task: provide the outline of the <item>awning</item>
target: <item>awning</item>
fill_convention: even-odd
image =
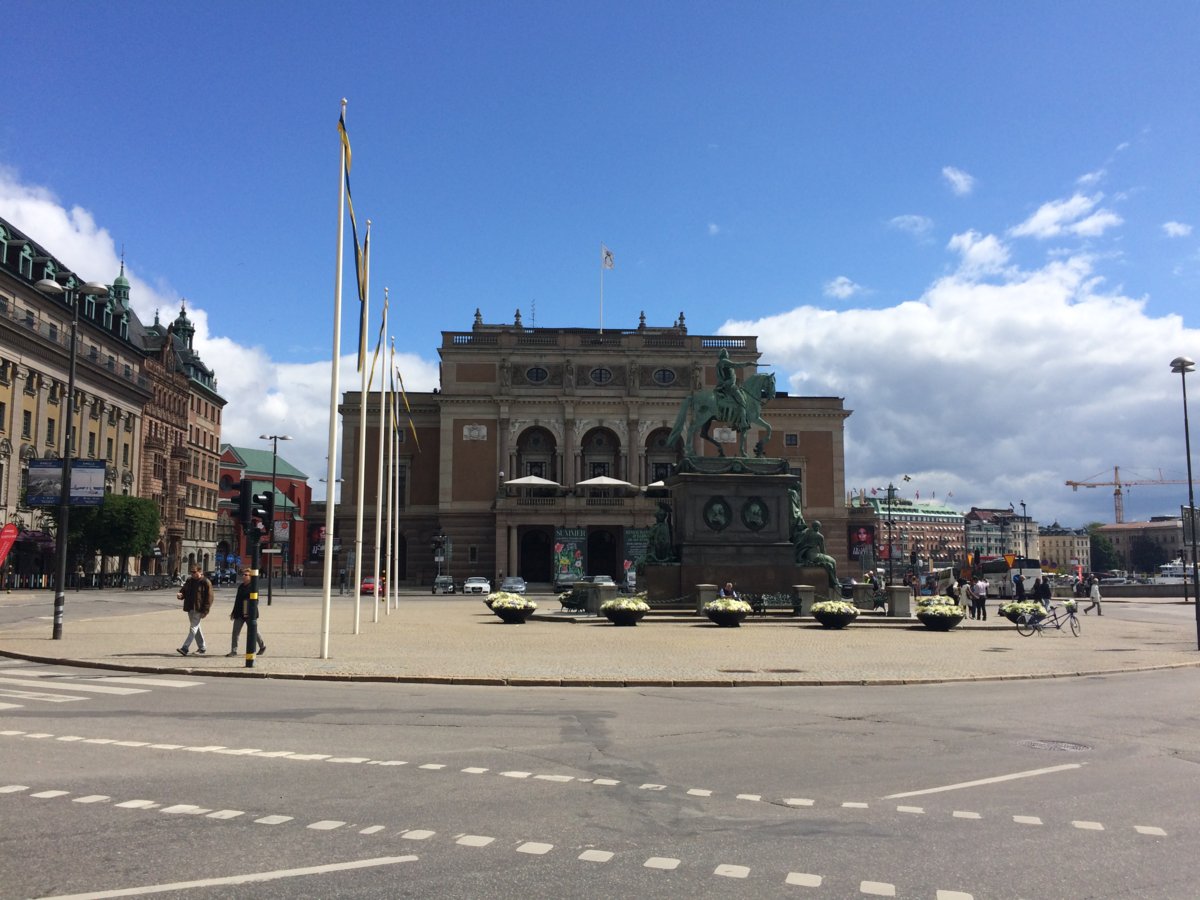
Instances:
[[[562,487],[559,483],[538,476],[530,475],[519,478],[510,480],[503,482],[506,486],[529,487]]]
[[[577,482],[576,487],[606,488],[611,487],[626,487],[631,488],[635,486],[630,483],[622,480],[612,478],[608,476],[598,476]]]

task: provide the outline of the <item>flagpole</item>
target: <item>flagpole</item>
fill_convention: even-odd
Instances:
[[[389,462],[387,476],[387,489],[386,551],[384,557],[385,568],[391,566],[393,535],[394,530],[391,499],[393,491],[395,441],[394,397],[389,397],[387,451]],[[389,361],[389,366],[393,365],[395,352],[394,347],[394,337],[392,337]],[[385,612],[390,616],[391,606],[390,599],[391,593],[389,588],[387,595],[388,601]],[[394,567],[388,579],[389,582],[394,581]],[[389,367],[389,381],[391,381],[391,371]]]
[[[373,572],[375,585],[380,584],[380,553],[381,533],[384,508],[383,483],[385,436],[384,408],[387,380],[381,371],[381,383],[378,434],[377,466],[375,512],[374,564]],[[385,301],[382,316],[382,326],[379,344],[381,344],[387,328],[388,310],[388,290],[385,286]],[[378,623],[378,603],[375,602],[372,621]],[[376,355],[383,349],[377,344]]]
[[[363,507],[365,484],[363,474],[365,462],[366,397],[369,389],[367,365],[363,364],[361,370],[360,406],[358,436],[358,457],[356,469],[356,522],[355,545],[354,598],[354,635],[360,634],[361,608],[363,520]],[[369,244],[372,221],[367,218],[364,258],[364,296],[361,304],[360,327],[360,334],[365,334],[369,319]],[[379,585],[376,581],[376,593]]]
[[[603,334],[603,324],[604,317],[603,294],[604,274],[605,266],[605,246],[602,241],[601,246],[600,286],[600,312],[599,333]]]
[[[321,659],[328,659],[333,559],[337,458],[337,410],[339,394],[339,363],[342,293],[346,150],[346,142],[339,139],[340,151],[339,184],[339,202],[337,220],[337,247],[336,252],[331,385],[328,438],[327,474],[326,481],[327,486],[322,606]],[[344,122],[347,102],[344,97],[341,101],[341,117]]]
[[[401,486],[399,477],[393,477],[393,484],[394,497],[392,502],[394,530],[399,528],[400,495]],[[393,540],[391,547],[391,568],[394,573],[398,571],[398,562],[400,550],[400,544],[399,540]],[[399,456],[399,448],[398,433],[399,423],[397,418],[396,424],[397,434],[393,442],[392,470],[395,472]],[[398,611],[398,589],[391,593],[389,600],[389,609],[393,607]]]

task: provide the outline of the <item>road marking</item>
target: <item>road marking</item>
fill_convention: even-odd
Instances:
[[[158,807],[160,805],[153,800],[136,799],[114,804],[117,808],[140,809],[150,809]]]
[[[760,802],[762,799],[761,795],[755,794],[737,794],[736,799],[749,801]]]
[[[469,774],[483,774],[489,771],[489,768],[473,767],[469,767],[461,770],[462,773]]]
[[[1104,826],[1100,822],[1075,820],[1071,822],[1072,826],[1082,830],[1095,830],[1100,831],[1104,830]]]
[[[65,689],[87,693],[95,693],[115,695],[128,695],[150,692],[146,689],[110,686],[95,684],[77,684],[64,682],[61,686]],[[58,686],[33,679],[23,679],[4,677],[0,677],[0,684],[5,684],[17,687],[35,687],[39,688],[56,687]]]
[[[534,855],[544,855],[554,848],[552,844],[536,842],[525,842],[516,848],[516,852],[524,853]]]
[[[413,829],[400,834],[402,838],[410,840],[424,840],[434,836],[437,832],[429,830]]]
[[[1158,836],[1166,836],[1166,831],[1159,827],[1151,826],[1135,825],[1134,830],[1140,834]]]
[[[105,682],[126,683],[161,687],[185,688],[199,686],[205,682],[199,681],[187,681],[174,679],[152,678],[144,678],[136,676],[96,676],[90,680]]]
[[[23,708],[23,704],[16,704],[10,703],[0,702],[0,710],[9,709],[16,709]]]
[[[463,846],[480,847],[484,847],[494,842],[495,838],[487,836],[477,835],[468,835],[464,834],[457,839],[456,843]]]
[[[111,799],[111,797],[106,795],[88,795],[82,797],[74,798],[73,802],[80,803],[92,803],[106,801]]]
[[[243,811],[228,809],[224,809],[208,813],[206,817],[222,820],[226,820],[235,818],[244,815]]]
[[[619,780],[604,778],[597,778],[592,780],[592,783],[596,785],[607,786],[614,786],[620,784]]]
[[[956,810],[952,812],[952,816],[956,818],[971,819],[979,820],[983,817],[979,813],[968,811],[960,811]]]
[[[431,770],[441,770],[447,767],[443,764],[436,764],[430,763],[428,764],[423,764],[419,766],[420,769]]]
[[[785,884],[808,887],[819,887],[822,883],[822,876],[808,873],[789,872],[785,880]]]
[[[322,820],[310,824],[307,827],[312,830],[333,830],[341,827],[347,824],[343,821],[333,820]]]
[[[165,814],[182,815],[198,815],[210,813],[212,810],[188,804],[176,804],[162,809],[161,812]]]
[[[868,881],[862,881],[860,885],[860,893],[876,896],[887,896],[892,897],[896,896],[896,890],[894,884],[880,882]]]
[[[711,797],[713,792],[711,790],[703,789],[689,789],[686,794],[701,797]]]
[[[1071,770],[1081,769],[1084,764],[1065,764],[1057,766],[1026,771],[937,787],[888,795],[882,799],[896,799],[961,789],[991,784]]]
[[[28,786],[12,784],[13,785],[6,785],[0,788],[0,794],[9,793],[14,793],[29,790]]]
[[[525,779],[530,777],[532,773],[521,771],[506,771],[499,773],[502,777],[517,779]]]
[[[958,891],[938,890],[936,894],[936,900],[973,900],[973,895],[963,892]]]
[[[915,814],[924,814],[924,808],[915,806],[897,806],[897,811],[900,812]]]
[[[1039,817],[1033,816],[1013,815],[1013,821],[1018,824],[1035,825],[1042,825],[1044,821]]]
[[[652,857],[643,862],[643,867],[668,871],[676,869],[680,864],[680,860],[674,858]]]
[[[666,785],[658,784],[652,784],[648,783],[640,786],[641,791],[642,790],[661,791],[666,790]]]
[[[844,802],[840,805],[844,808],[866,809],[870,806],[864,802]]]
[[[737,865],[723,864],[716,867],[713,873],[713,875],[732,878],[744,878],[748,877],[750,871],[748,867]]]
[[[44,799],[54,798],[66,795],[70,792],[67,791],[59,790],[47,790],[29,795],[35,798]]]
[[[50,694],[10,689],[0,689],[0,696],[42,702],[62,702],[81,701],[88,698],[69,695]],[[42,686],[35,682],[33,684],[37,686]]]
[[[199,880],[110,890],[71,895],[59,895],[47,900],[101,900],[112,898],[170,892],[190,889],[263,882],[287,878],[390,865],[418,860],[414,854],[396,857],[386,857],[306,867]]]
[[[541,780],[559,783],[566,783],[575,780],[573,776],[543,774],[543,775],[534,775],[535,780]]]
[[[577,857],[579,860],[593,862],[607,862],[612,859],[614,855],[612,852],[599,850],[585,850]]]
[[[282,824],[293,820],[293,817],[280,815],[270,815],[254,820],[256,824],[273,825]]]
[[[56,740],[64,742],[75,742],[82,741],[83,737],[68,735],[56,737]]]
[[[801,806],[810,807],[814,805],[814,801],[810,799],[796,798],[786,798],[784,801],[785,804],[793,806]]]
[[[355,764],[361,764],[367,762],[370,758],[362,757],[336,757],[328,759],[328,762],[332,763]]]

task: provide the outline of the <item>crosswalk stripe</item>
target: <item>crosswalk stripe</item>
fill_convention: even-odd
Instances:
[[[63,702],[81,701],[89,698],[84,697],[60,694],[49,694],[37,692],[0,688],[0,696],[44,702],[58,703]]]
[[[149,692],[145,689],[124,687],[118,687],[106,685],[85,685],[63,682],[62,689],[88,693],[97,693],[119,695],[126,695]],[[5,684],[17,687],[58,688],[58,684],[48,684],[44,681],[39,681],[35,679],[0,677],[0,684]]]
[[[96,676],[90,680],[103,682],[124,683],[157,687],[185,688],[202,685],[204,681],[155,678],[148,678],[137,676]]]

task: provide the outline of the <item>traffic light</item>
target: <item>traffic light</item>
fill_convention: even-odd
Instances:
[[[242,479],[232,492],[231,499],[236,511],[236,518],[243,527],[247,527],[252,523],[251,498],[253,487],[252,479]]]
[[[260,519],[269,530],[273,521],[274,497],[273,491],[268,491],[253,495],[252,515]]]

